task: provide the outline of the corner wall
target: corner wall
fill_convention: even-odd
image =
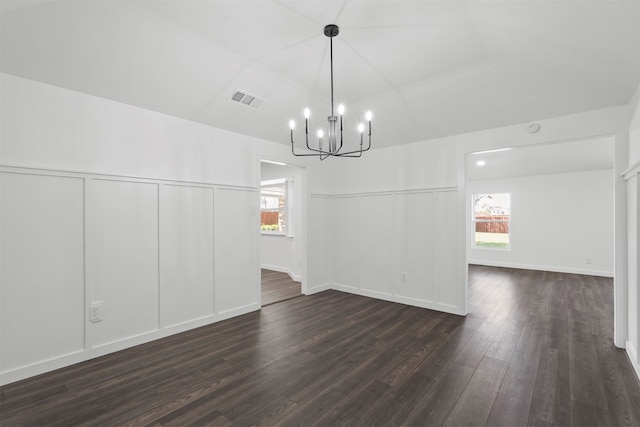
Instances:
[[[629,106],[629,156],[628,169],[622,174],[627,184],[628,210],[628,266],[629,270],[628,295],[628,328],[629,332],[626,347],[627,352],[639,377],[640,377],[640,316],[638,312],[640,305],[640,84],[636,89]]]

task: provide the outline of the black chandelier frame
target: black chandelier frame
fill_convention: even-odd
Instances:
[[[317,148],[311,147],[309,143],[309,118],[310,114],[309,109],[305,109],[305,134],[306,148],[312,153],[296,153],[295,149],[294,134],[295,123],[292,119],[290,123],[291,133],[291,148],[293,156],[314,156],[324,160],[329,157],[361,157],[363,152],[368,151],[371,147],[371,113],[368,111],[365,118],[368,123],[368,142],[366,148],[364,146],[364,125],[361,124],[359,128],[360,134],[360,149],[346,152],[341,152],[343,145],[343,118],[344,108],[341,104],[338,111],[340,116],[336,116],[334,112],[334,83],[333,60],[333,38],[339,34],[339,27],[334,24],[329,24],[324,27],[324,33],[330,40],[331,91],[331,115],[327,118],[329,123],[328,144],[328,149],[324,151],[323,146],[322,132],[318,136],[318,144]],[[337,135],[338,131],[340,135],[339,144]]]

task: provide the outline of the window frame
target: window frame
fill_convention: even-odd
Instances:
[[[284,215],[284,230],[264,230],[260,228],[261,235],[284,236],[292,237],[294,235],[291,232],[292,222],[291,220],[292,216],[290,190],[292,184],[291,180],[284,178],[262,181],[260,187],[260,192],[259,196],[260,202],[260,213],[262,217],[262,212],[282,212]],[[263,209],[262,206],[263,189],[274,188],[284,187],[284,207]],[[262,227],[262,219],[260,225]]]

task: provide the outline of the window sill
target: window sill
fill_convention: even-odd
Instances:
[[[511,250],[511,247],[506,248],[494,247],[474,246],[472,246],[471,248],[472,250],[476,250],[499,251],[507,251],[507,252]]]
[[[272,231],[262,231],[261,229],[261,235],[264,236],[277,236],[281,237],[294,238],[294,235],[288,234],[284,232]]]

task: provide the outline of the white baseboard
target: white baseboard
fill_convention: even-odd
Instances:
[[[152,331],[124,339],[71,353],[23,366],[0,373],[0,385],[4,385],[18,381],[92,359],[169,336],[251,312],[261,309],[258,304],[252,304],[235,309],[225,311],[218,314],[204,317],[187,322],[157,330]]]
[[[310,286],[307,290],[306,295],[310,295],[331,289],[331,284],[329,282],[311,287]]]
[[[296,275],[289,269],[285,267],[276,266],[264,264],[262,264],[260,269],[264,269],[278,272],[287,273],[293,281],[300,282],[302,281],[302,277],[300,275]]]
[[[636,375],[640,381],[640,360],[638,360],[638,355],[636,350],[632,343],[629,341],[627,341],[625,346],[626,348],[627,356],[628,356],[635,371]]]
[[[524,264],[501,262],[488,261],[472,260],[468,260],[468,264],[488,266],[530,270],[555,272],[585,275],[614,278],[614,275],[612,271],[607,271],[583,269],[568,267],[559,267]]]
[[[352,286],[348,286],[334,283],[331,287],[332,289],[344,292],[377,299],[428,309],[464,316],[466,314],[462,308],[452,305],[425,300],[394,295],[386,293],[364,290]]]

